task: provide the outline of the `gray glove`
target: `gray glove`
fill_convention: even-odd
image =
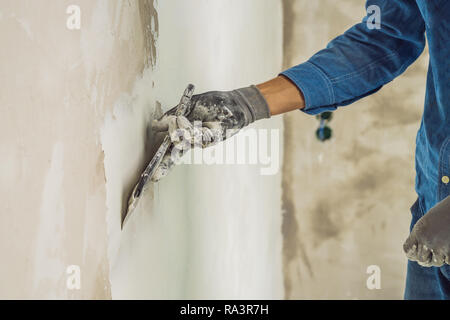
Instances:
[[[428,267],[433,266],[439,267],[446,263],[450,265],[450,196],[448,196],[437,204],[427,213],[417,221],[411,233],[403,245],[404,251],[409,259],[413,261],[417,261],[420,265]]]
[[[234,135],[241,129],[253,122],[260,119],[266,118],[270,118],[270,111],[266,101],[256,86],[248,87],[226,92],[214,91],[192,96],[190,110],[187,116],[175,116],[175,111],[176,107],[168,111],[158,120],[154,121],[153,126],[153,130],[157,132],[168,132],[173,143],[157,169],[152,179],[155,182],[167,175],[170,170],[176,163],[187,151],[190,147],[200,147],[204,148],[213,145]],[[172,152],[174,148],[179,152]]]

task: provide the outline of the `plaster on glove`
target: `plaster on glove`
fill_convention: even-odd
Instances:
[[[403,246],[404,251],[409,259],[413,261],[417,261],[420,265],[428,267],[433,266],[439,267],[445,264],[450,264],[450,196],[448,196],[432,208],[422,217],[418,220],[409,236]]]
[[[192,147],[206,147],[211,146],[232,136],[244,127],[257,120],[265,118],[270,118],[270,111],[266,101],[256,86],[252,86],[231,91],[213,91],[193,96],[191,100],[191,109],[187,116],[175,116],[175,107],[167,112],[158,120],[153,123],[153,129],[157,132],[168,132],[173,143],[173,147],[169,151],[164,157],[152,180],[155,182],[164,177],[182,156]]]

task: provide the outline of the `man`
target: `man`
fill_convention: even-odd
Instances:
[[[195,134],[194,121],[203,121],[200,130],[202,148],[217,142],[214,137],[226,138],[254,121],[297,109],[312,115],[335,110],[373,93],[402,73],[414,62],[423,51],[426,37],[428,41],[430,56],[424,112],[416,141],[416,180],[415,187],[419,198],[411,208],[412,215],[411,232],[404,244],[404,251],[409,259],[405,295],[405,299],[450,299],[450,107],[450,0],[368,0],[366,8],[376,8],[381,17],[381,23],[374,27],[369,16],[329,43],[327,48],[315,54],[308,61],[282,72],[278,77],[262,84],[227,92],[209,92],[192,97],[192,110],[187,117],[175,117],[172,109],[153,125],[157,131],[169,131],[176,150],[183,140],[175,133],[182,130]],[[176,161],[172,153],[165,156],[156,176],[164,177]]]

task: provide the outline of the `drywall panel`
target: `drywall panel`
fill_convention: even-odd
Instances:
[[[103,126],[101,137],[105,158],[109,243],[108,256],[111,263],[112,298],[283,298],[281,263],[281,187],[280,169],[269,176],[261,176],[259,165],[180,165],[166,178],[148,189],[143,200],[121,232],[120,217],[129,192],[149,158],[155,138],[148,126],[159,106],[165,111],[177,104],[187,84],[194,83],[197,93],[212,90],[228,90],[264,81],[276,75],[281,67],[281,9],[279,1],[159,1],[155,7],[157,14],[150,24],[151,35],[155,37],[156,56],[154,65],[149,67],[136,82],[132,91],[126,92],[115,103]],[[258,128],[275,129],[281,138],[281,117],[259,123]]]
[[[111,108],[122,92],[130,90],[145,64],[144,54],[146,46],[137,1],[75,1],[80,14],[80,28],[68,28],[68,20],[73,16],[72,1],[41,0],[37,1],[4,1],[0,4],[0,38],[2,42],[0,53],[0,156],[1,160],[0,195],[0,251],[2,256],[0,266],[0,298],[110,298],[109,265],[107,258],[106,198],[103,153],[100,142],[100,129],[104,122],[104,112]],[[68,280],[79,270],[79,286],[68,285]]]
[[[276,0],[253,1],[136,1],[80,0],[75,2],[62,0],[16,1],[4,0],[0,6],[0,36],[2,43],[0,54],[0,154],[2,161],[0,168],[1,219],[0,228],[0,298],[83,298],[278,298],[283,296],[281,268],[281,175],[261,176],[257,166],[236,165],[194,166],[182,165],[161,183],[150,187],[139,208],[124,230],[120,231],[120,217],[126,195],[151,154],[151,148],[157,143],[148,126],[160,105],[164,111],[177,103],[187,83],[193,82],[199,91],[232,89],[265,80],[278,72],[281,64],[281,4]],[[260,128],[281,129],[281,118],[259,123]],[[80,287],[72,287],[74,271],[80,275]]]

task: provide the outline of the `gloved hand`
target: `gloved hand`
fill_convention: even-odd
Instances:
[[[173,143],[172,147],[167,152],[151,180],[155,182],[167,175],[170,170],[183,155],[192,147],[200,147],[204,148],[215,144],[230,137],[249,124],[257,120],[270,117],[270,111],[266,101],[256,86],[248,87],[226,92],[214,91],[192,96],[191,104],[189,113],[185,116],[175,116],[175,111],[176,107],[168,111],[158,120],[154,121],[153,126],[153,130],[157,132],[168,132]],[[173,152],[175,148],[177,152]]]
[[[403,247],[408,259],[418,262],[420,265],[428,267],[433,266],[439,267],[446,263],[450,265],[450,196],[448,196],[437,204],[427,213],[417,221],[411,233],[405,242]]]

